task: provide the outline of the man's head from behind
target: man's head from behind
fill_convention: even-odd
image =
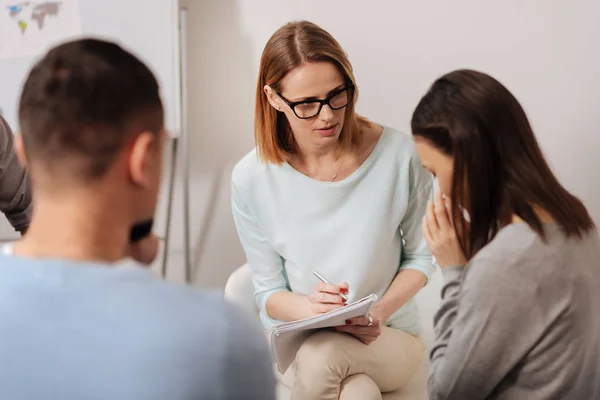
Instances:
[[[19,108],[22,141],[17,146],[21,159],[29,166],[35,196],[57,197],[79,192],[94,191],[108,197],[117,197],[133,222],[151,217],[156,204],[162,166],[163,110],[157,82],[150,70],[137,58],[115,44],[99,40],[85,39],[63,44],[51,50],[34,66],[24,85]]]

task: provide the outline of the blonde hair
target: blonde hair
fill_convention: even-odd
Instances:
[[[258,155],[263,162],[277,164],[287,161],[296,150],[296,143],[286,117],[271,107],[264,91],[264,86],[269,85],[276,93],[281,91],[281,82],[290,71],[305,63],[314,62],[329,62],[335,65],[343,76],[347,84],[351,83],[355,86],[354,98],[346,108],[343,128],[340,135],[341,147],[341,152],[347,152],[360,143],[360,125],[367,125],[369,120],[356,114],[354,108],[358,95],[358,89],[356,85],[351,65],[346,54],[338,42],[326,31],[313,23],[307,21],[289,22],[276,31],[266,44],[261,57],[256,94],[255,119],[255,138]]]

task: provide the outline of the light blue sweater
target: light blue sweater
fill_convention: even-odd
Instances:
[[[256,151],[252,151],[237,164],[232,174],[232,209],[240,240],[244,248],[253,277],[257,302],[263,323],[268,328],[278,321],[270,319],[265,310],[267,298],[275,292],[289,290],[304,295],[310,294],[318,282],[312,273],[315,269],[332,282],[349,282],[349,302],[375,292],[381,299],[401,268],[422,271],[429,278],[435,270],[430,252],[422,235],[421,224],[432,189],[432,176],[421,166],[411,137],[386,127],[368,159],[349,178],[334,182],[323,182],[309,178],[285,163],[281,165],[265,164],[259,161]],[[421,332],[416,303],[411,299],[392,316],[387,325],[415,334]]]
[[[260,324],[227,304],[221,295],[203,293],[191,288],[165,283],[149,271],[132,264],[108,265],[50,260],[43,261],[0,255],[0,386],[0,399],[15,400],[126,400],[275,399],[275,385],[269,353]]]

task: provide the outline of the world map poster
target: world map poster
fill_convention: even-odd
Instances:
[[[51,46],[57,43],[81,34],[81,24],[78,4],[78,0],[56,0],[52,1],[30,0],[25,1],[15,0],[0,0],[0,59],[38,55],[46,51]]]

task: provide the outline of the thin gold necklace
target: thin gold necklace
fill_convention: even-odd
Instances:
[[[343,156],[337,160],[337,169],[333,176],[331,180],[333,183],[337,177],[341,167]]]
[[[336,160],[337,166],[336,172],[333,175],[331,179],[332,182],[335,181],[338,176],[339,172],[341,168],[342,162],[344,157],[342,156]],[[296,168],[301,171],[303,170],[306,172],[301,172],[308,176],[310,177],[307,170],[303,168],[301,169],[300,169]]]

